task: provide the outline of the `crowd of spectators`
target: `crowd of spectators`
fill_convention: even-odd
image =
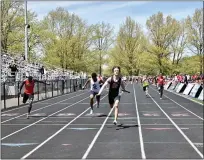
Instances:
[[[182,74],[167,75],[163,75],[163,76],[166,82],[167,81],[172,81],[176,83],[186,83],[184,84],[193,83],[198,83],[202,85],[203,87],[204,78],[204,74],[199,74],[199,73],[191,75],[187,74],[184,74],[180,73]],[[133,82],[136,81],[141,81],[143,76],[145,75],[141,75],[139,76],[133,76],[123,77],[123,78],[128,80],[131,81],[133,80]],[[153,83],[157,82],[158,74],[157,76],[149,75],[147,77],[150,82]]]
[[[204,74],[200,74],[198,73],[193,75],[183,74],[175,74],[169,77],[169,79],[173,80],[173,81],[187,84],[190,83],[196,83],[203,84],[204,76]]]
[[[43,80],[47,80],[66,79],[85,78],[86,78],[86,74],[82,72],[78,73],[75,72],[71,70],[63,70],[59,68],[52,69],[54,68],[52,67],[44,67],[44,64],[42,64],[38,62],[33,62],[29,63],[25,61],[25,59],[24,55],[18,56],[13,57],[8,54],[2,54],[1,57],[1,82],[11,82],[20,81],[24,80],[28,75],[32,76],[37,79]]]

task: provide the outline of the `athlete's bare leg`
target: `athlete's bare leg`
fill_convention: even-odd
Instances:
[[[113,104],[110,104],[110,108],[113,108]]]
[[[99,108],[100,98],[100,96],[96,96],[97,106],[97,108]]]
[[[118,108],[119,104],[119,100],[116,100],[114,104],[115,112],[115,113],[114,117],[115,115],[114,120],[114,124],[116,125],[117,124],[117,120],[119,111],[119,106]]]
[[[33,95],[29,95],[29,99],[28,103],[29,103],[27,117],[28,120],[29,118],[29,116],[32,108],[33,98],[34,98]]]
[[[94,113],[93,112],[93,104],[94,102],[93,98],[94,100],[94,95],[92,93],[90,96],[90,104],[91,110],[90,114]]]

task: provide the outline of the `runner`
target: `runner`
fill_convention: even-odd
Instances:
[[[142,82],[143,88],[143,90],[146,94],[146,98],[148,95],[148,90],[149,84],[147,76],[144,76],[142,81],[143,83]]]
[[[110,85],[109,90],[108,96],[109,100],[110,107],[113,108],[114,106],[115,110],[115,117],[113,122],[116,126],[117,122],[117,121],[119,110],[118,106],[119,104],[121,94],[119,94],[120,85],[124,91],[129,92],[125,90],[125,86],[122,80],[122,78],[120,74],[120,67],[116,66],[112,68],[112,70],[114,74],[106,80],[106,81],[100,90],[98,94],[99,95],[100,95],[105,87],[105,86],[109,84]]]
[[[158,78],[158,81],[157,81],[159,89],[160,97],[160,99],[162,99],[164,87],[165,80],[163,76],[162,77],[162,73],[161,72]]]
[[[20,87],[19,91],[18,92],[20,96],[21,92],[21,91],[24,85],[25,85],[23,100],[24,105],[27,101],[28,100],[29,100],[29,104],[27,116],[27,119],[29,119],[30,113],[32,108],[32,104],[34,97],[34,86],[36,82],[42,83],[44,84],[51,85],[46,83],[45,82],[34,79],[33,78],[32,76],[28,76],[28,78],[24,80]]]
[[[91,87],[90,90],[90,94],[91,92],[90,97],[90,105],[91,109],[90,114],[93,114],[93,105],[94,101],[93,100],[96,95],[97,107],[98,108],[99,108],[100,96],[97,96],[98,93],[100,89],[100,85],[104,82],[99,78],[97,78],[97,74],[96,73],[92,73],[92,78],[89,78],[86,82],[82,88],[83,90],[87,85],[89,82]]]

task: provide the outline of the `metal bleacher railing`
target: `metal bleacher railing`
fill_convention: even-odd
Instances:
[[[37,83],[36,82],[34,91],[35,91],[34,101],[37,101],[42,100],[61,95],[70,93],[82,89],[82,87],[85,83],[87,79],[70,79],[66,80],[49,80],[45,81],[45,82],[51,85],[46,85],[41,83]],[[22,100],[21,96],[23,96],[23,88],[20,95],[18,93],[18,89],[19,89],[22,82],[21,81],[17,81],[15,82],[5,82],[1,83],[1,98],[2,108],[0,109],[4,109],[4,110],[10,107],[14,107],[22,105]]]

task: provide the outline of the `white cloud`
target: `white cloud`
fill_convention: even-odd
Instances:
[[[142,2],[133,2],[135,1],[129,2],[105,2],[87,1],[74,1],[61,1],[57,1],[43,2],[37,1],[39,2],[35,2],[31,1],[33,2],[28,2],[28,9],[30,9],[38,14],[38,19],[40,20],[52,10],[58,8],[56,7],[61,7],[68,8],[69,13],[74,13],[85,19],[89,21],[96,20],[100,21],[105,20],[112,19],[113,16],[118,17],[116,16],[121,16],[122,13],[127,12],[127,11],[128,10],[123,8],[134,6],[138,6],[143,5],[151,2],[140,1]],[[72,7],[77,5],[81,5],[75,9],[72,9]],[[86,4],[91,4],[88,6],[89,5],[84,6]],[[112,13],[110,12],[113,11]]]
[[[28,9],[32,9],[34,11],[38,14],[38,19],[41,20],[45,16],[52,10],[58,7],[62,7],[67,8],[70,13],[74,13],[78,15],[83,19],[88,21],[89,24],[93,24],[104,21],[104,22],[109,23],[115,28],[116,33],[119,29],[120,25],[124,22],[126,17],[129,16],[131,17],[139,23],[145,32],[146,33],[147,32],[146,25],[146,20],[152,15],[151,11],[146,11],[138,13],[137,14],[129,9],[129,7],[135,7],[135,10],[137,10],[137,7],[141,7],[141,5],[145,5],[147,3],[152,3],[150,2],[144,1],[112,2],[86,1],[54,1],[47,3],[49,2],[35,2],[31,1],[33,2],[28,2]],[[164,16],[166,16],[170,14],[177,19],[181,19],[187,17],[187,15],[192,15],[195,10],[195,8],[185,9],[186,8],[181,8],[181,10],[173,10],[169,13],[164,12],[163,10]],[[91,4],[89,5],[84,5],[86,4]],[[72,6],[78,6],[76,7],[72,8],[74,7]]]
[[[28,1],[27,5],[28,9],[32,9],[31,10],[36,12],[39,13],[47,14],[50,11],[57,8],[58,7],[70,7],[74,5],[79,5],[88,4],[95,3],[97,2],[87,1],[88,2],[84,1],[34,1],[36,2],[32,1]]]
[[[91,5],[87,7],[81,8],[76,9],[72,10],[71,11],[77,14],[82,15],[87,14],[92,15],[96,15],[102,13],[102,17],[107,11],[112,11],[117,9],[121,9],[126,7],[135,6],[144,5],[142,4],[150,3],[148,2],[144,2],[146,1],[141,2],[131,1],[133,2],[127,1],[129,2],[108,2],[98,5]]]
[[[117,32],[119,29],[120,24],[122,24],[127,16],[131,16],[132,15],[128,9],[128,7],[132,7],[134,6],[135,8],[145,4],[149,3],[151,2],[143,1],[139,2],[133,1],[129,1],[127,2],[108,2],[98,5],[91,5],[85,8],[79,8],[71,10],[70,10],[71,12],[76,14],[88,21],[91,25],[92,24],[100,22],[110,23],[115,28],[115,32]]]
[[[173,17],[179,20],[185,18],[187,18],[188,15],[191,16],[194,14],[195,10],[195,8],[192,8],[188,9],[184,9],[181,11],[175,11],[167,14],[172,15],[172,17]]]

